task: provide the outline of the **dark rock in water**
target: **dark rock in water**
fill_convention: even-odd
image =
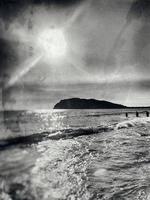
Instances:
[[[103,100],[89,99],[71,98],[73,99],[66,99],[62,100],[54,106],[54,109],[120,109],[127,108],[127,107],[122,105],[113,103],[106,101]]]

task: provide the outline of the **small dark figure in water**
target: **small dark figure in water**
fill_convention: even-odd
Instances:
[[[139,117],[139,114],[136,110],[136,117]]]
[[[146,116],[149,117],[149,113],[150,112],[146,111]]]
[[[126,117],[127,119],[128,117],[128,113],[125,113]]]

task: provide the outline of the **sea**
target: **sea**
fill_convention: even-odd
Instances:
[[[25,111],[6,111],[0,113],[0,200],[150,200],[150,117],[146,117],[145,110],[143,109],[138,110],[140,117],[136,117],[134,109],[122,110],[47,110]],[[128,112],[128,117],[124,114]]]

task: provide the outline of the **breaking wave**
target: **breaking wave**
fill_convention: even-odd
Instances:
[[[133,118],[135,119],[128,120],[121,122],[116,125],[115,129],[120,129],[133,127],[137,126],[141,126],[146,125],[150,123],[150,118]]]
[[[68,129],[60,130],[49,132],[45,132],[33,134],[32,135],[22,136],[0,140],[0,150],[10,147],[14,145],[25,145],[29,144],[37,143],[41,141],[49,139],[54,140],[65,139],[69,139],[85,135],[89,135],[96,134],[104,132],[107,132],[112,130],[114,129],[110,126],[99,126],[101,127],[91,128],[93,127],[75,129]]]
[[[6,148],[8,148],[15,145],[29,145],[50,139],[50,140],[69,139],[81,136],[91,135],[94,134],[98,134],[100,133],[114,131],[112,130],[126,129],[137,126],[144,126],[148,124],[150,124],[150,118],[134,118],[110,125],[94,127],[81,128],[71,129],[72,128],[68,129],[59,130],[44,132],[37,133],[30,135],[24,136],[20,136],[13,138],[1,139],[0,142],[0,150],[2,150]]]

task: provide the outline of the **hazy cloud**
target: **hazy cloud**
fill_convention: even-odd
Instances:
[[[36,63],[35,67],[30,69],[10,88],[4,91],[4,98],[6,102],[15,102],[15,107],[23,107],[26,97],[29,103],[26,106],[33,105],[38,107],[40,101],[40,106],[47,107],[51,106],[62,98],[79,97],[105,99],[123,103],[132,104],[132,94],[145,96],[145,98],[139,99],[138,104],[147,105],[147,94],[141,91],[148,91],[149,85],[149,75],[150,70],[149,66],[150,60],[150,25],[149,21],[150,15],[150,0],[98,0],[73,0],[44,0],[29,0],[23,1],[11,0],[4,0],[0,2],[0,65],[0,78],[7,82],[7,78],[17,74],[17,70],[26,69],[25,62],[34,55],[29,51],[32,49],[34,54],[38,53],[35,45],[37,37],[41,30],[50,29],[58,29],[63,30],[67,44],[67,54],[65,58],[59,65],[49,61],[40,60]]]

